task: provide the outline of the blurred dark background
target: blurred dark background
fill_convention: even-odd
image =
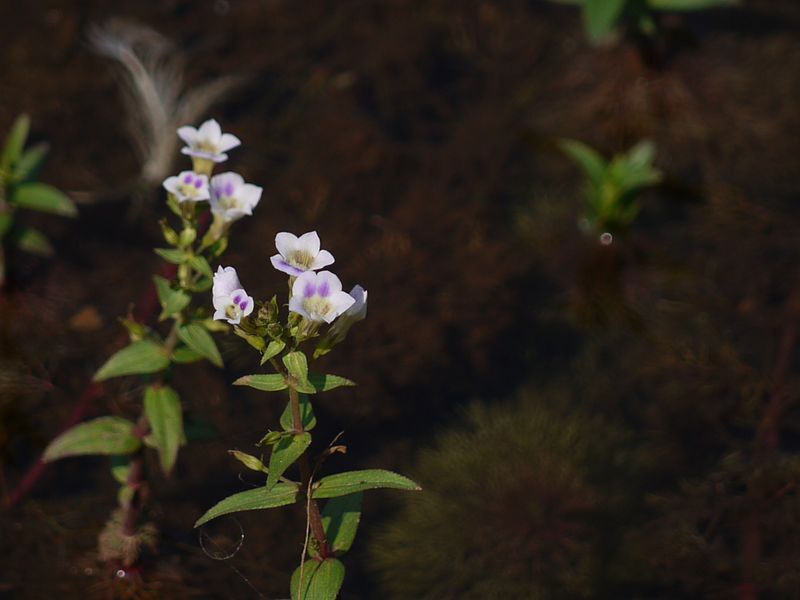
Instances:
[[[159,186],[127,188],[142,169],[125,127],[126,109],[113,62],[91,50],[90,28],[120,19],[156,29],[186,58],[186,90],[225,75],[241,75],[244,82],[206,112],[244,141],[225,165],[265,189],[254,216],[237,224],[223,264],[236,266],[249,292],[259,299],[283,292],[286,280],[269,265],[275,232],[318,231],[347,289],[358,282],[369,290],[369,316],[324,363],[325,369],[360,382],[317,403],[320,442],[342,431],[350,452],[330,467],[386,467],[416,476],[426,490],[413,499],[388,491],[369,495],[341,598],[800,598],[797,326],[800,316],[798,175],[800,163],[800,5],[794,0],[746,0],[738,7],[669,16],[669,35],[647,51],[633,39],[595,47],[586,40],[577,8],[541,1],[408,0],[308,2],[242,0],[139,2],[5,0],[0,9],[0,130],[6,131],[20,112],[31,114],[33,141],[49,141],[52,153],[42,179],[72,194],[81,209],[77,220],[27,216],[52,239],[58,255],[50,260],[12,255],[14,274],[0,301],[0,490],[6,500],[80,403],[86,418],[110,413],[135,416],[142,388],[135,378],[116,381],[87,405],[83,392],[94,371],[125,339],[117,320],[145,295],[161,265],[151,249],[161,243],[157,221],[168,214]],[[155,475],[150,513],[161,527],[160,553],[145,566],[141,584],[129,587],[95,559],[96,537],[113,505],[116,486],[103,459],[70,459],[52,465],[13,508],[0,512],[0,597],[283,598],[302,547],[303,513],[290,508],[241,514],[245,542],[232,558],[214,561],[201,547],[191,524],[211,504],[254,483],[225,450],[250,451],[284,406],[229,383],[258,364],[231,334],[220,338],[226,369],[194,364],[175,373],[191,422],[217,432],[183,450],[171,481]],[[666,181],[643,196],[643,210],[629,234],[604,247],[578,229],[583,175],[554,145],[560,136],[583,140],[608,156],[650,138]]]

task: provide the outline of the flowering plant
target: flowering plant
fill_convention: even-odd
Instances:
[[[256,446],[270,449],[267,463],[260,457],[234,450],[230,453],[247,468],[266,475],[265,485],[228,496],[206,512],[196,523],[198,527],[220,516],[241,511],[273,508],[299,503],[305,506],[306,530],[300,566],[294,572],[291,579],[292,600],[335,600],[344,579],[345,568],[339,557],[351,548],[360,518],[362,494],[365,490],[380,488],[419,490],[419,486],[404,476],[381,469],[359,470],[316,477],[327,459],[346,448],[333,442],[320,452],[312,453],[312,432],[316,424],[311,397],[340,387],[355,385],[352,381],[336,375],[310,373],[307,345],[316,344],[312,359],[327,353],[344,340],[351,326],[366,317],[367,291],[356,285],[350,293],[343,292],[340,278],[328,270],[318,270],[335,263],[332,254],[322,248],[316,231],[298,236],[281,231],[275,240],[278,253],[270,259],[276,269],[289,275],[288,311],[283,317],[276,296],[265,302],[254,302],[244,289],[233,267],[219,267],[214,277],[212,297],[215,319],[226,322],[261,355],[261,364],[270,366],[272,372],[246,375],[233,383],[267,392],[288,392],[288,402],[280,418],[280,429],[267,431]],[[300,478],[290,479],[287,475],[294,464]],[[321,510],[318,505],[319,500],[327,500]]]
[[[99,538],[101,558],[128,567],[136,563],[143,548],[155,546],[156,529],[152,524],[139,525],[148,492],[144,455],[147,448],[156,450],[163,473],[169,475],[175,465],[180,447],[186,443],[180,395],[168,384],[173,366],[205,359],[220,368],[223,361],[211,333],[224,328],[209,311],[205,302],[192,302],[200,294],[204,296],[216,281],[210,264],[226,250],[229,225],[237,218],[219,217],[215,208],[224,201],[231,206],[243,206],[242,214],[250,214],[259,201],[262,188],[244,183],[240,176],[230,173],[211,177],[214,164],[228,158],[223,152],[240,143],[233,135],[222,133],[216,121],[210,119],[197,130],[186,126],[177,132],[188,144],[182,151],[192,157],[194,168],[164,179],[168,206],[180,222],[180,232],[163,220],[159,223],[168,247],[154,249],[156,254],[174,266],[172,278],[153,277],[161,309],[159,322],[172,321],[168,327],[149,326],[130,317],[121,319],[129,334],[130,343],[110,357],[93,376],[98,382],[129,375],[140,375],[146,383],[139,417],[133,420],[119,416],[104,416],[75,426],[55,438],[45,450],[44,460],[49,461],[77,455],[107,455],[112,457],[112,474],[119,483],[118,506]],[[205,235],[199,235],[209,212],[214,213],[214,223]],[[249,314],[241,300],[237,308],[244,314]],[[222,186],[214,186],[219,177],[224,178]]]

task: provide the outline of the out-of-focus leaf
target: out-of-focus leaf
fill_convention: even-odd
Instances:
[[[110,378],[135,374],[145,374],[158,372],[169,366],[169,357],[162,346],[150,340],[142,340],[133,343],[114,354],[108,360],[97,372],[94,377],[94,381],[102,381]]]
[[[137,450],[140,446],[140,439],[134,435],[134,423],[122,418],[111,416],[105,416],[75,426],[58,436],[49,444],[44,453],[43,458],[46,462],[77,455],[107,455],[130,454]]]
[[[54,187],[43,183],[34,182],[21,184],[15,187],[11,197],[12,204],[22,208],[72,217],[76,216],[78,212],[76,206],[68,196]]]

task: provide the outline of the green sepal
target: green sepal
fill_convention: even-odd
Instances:
[[[169,475],[173,468],[177,457],[178,451],[184,439],[182,406],[177,392],[168,386],[157,386],[151,385],[145,390],[144,403],[145,414],[150,425],[159,455],[161,467],[165,474]]]
[[[322,510],[322,520],[328,544],[333,552],[341,554],[349,550],[355,538],[360,521],[363,493],[359,492],[330,499]]]
[[[202,256],[193,256],[189,259],[189,263],[196,271],[209,278],[213,278],[213,272],[207,260]]]
[[[264,465],[262,461],[258,458],[249,454],[236,450],[229,450],[228,453],[230,454],[247,468],[254,471],[265,473],[269,473],[269,469]]]
[[[78,212],[76,206],[68,196],[54,187],[47,184],[35,182],[21,184],[15,187],[11,199],[11,203],[21,208],[71,217],[76,216]]]
[[[189,323],[178,328],[178,336],[188,347],[204,357],[217,367],[223,367],[223,361],[215,342],[209,332],[203,326],[198,323]]]
[[[278,483],[280,478],[284,473],[303,453],[311,443],[312,439],[310,433],[304,431],[303,433],[290,436],[283,437],[278,443],[273,446],[268,469],[267,490],[271,489]]]
[[[170,360],[163,346],[150,340],[142,340],[133,343],[112,355],[108,360],[97,372],[94,376],[94,381],[102,381],[112,378],[126,375],[155,373],[164,370],[169,366]]]
[[[160,248],[155,248],[154,251],[157,255],[167,262],[174,264],[179,265],[185,262],[189,255],[185,251],[180,249]]]
[[[414,491],[418,491],[422,489],[418,484],[403,476],[387,470],[377,469],[368,469],[335,474],[322,478],[313,487],[312,496],[316,499],[331,498],[373,489],[387,488]]]
[[[280,391],[287,389],[288,385],[283,375],[277,374],[255,374],[241,377],[234,381],[232,385],[247,386],[262,391]]]
[[[141,441],[134,433],[134,424],[124,418],[112,416],[105,416],[81,423],[64,432],[53,440],[45,450],[42,460],[47,462],[71,456],[82,455],[111,455],[130,454],[134,452],[140,447]]]
[[[30,120],[27,114],[22,114],[15,120],[7,137],[5,143],[0,160],[0,171],[8,172],[12,164],[18,161],[20,158],[28,136],[30,125]]]
[[[305,394],[300,394],[299,397],[301,418],[304,431],[311,431],[316,425],[316,418],[313,412],[312,406],[308,398]],[[293,416],[291,408],[291,401],[289,401],[280,417],[280,423],[284,430],[290,432],[295,430],[293,420]]]
[[[294,571],[291,580],[291,600],[336,600],[343,582],[345,574],[345,568],[342,562],[335,558],[328,558],[323,561],[313,560],[308,561]],[[300,579],[302,571],[302,582]]]
[[[29,227],[21,227],[12,231],[10,237],[10,241],[20,249],[24,251],[38,256],[49,257],[54,254],[54,250],[48,239],[39,230]]]
[[[229,326],[226,321],[216,320],[212,318],[207,318],[198,322],[206,329],[210,332],[226,332],[229,330]]]
[[[132,319],[121,317],[117,320],[128,330],[130,341],[135,342],[142,340],[147,336],[150,330],[145,326]]]
[[[192,227],[184,227],[184,228],[179,235],[179,245],[185,248],[191,246],[195,240],[197,236],[197,231]]]
[[[355,382],[339,376],[327,374],[321,375],[312,375],[308,377],[309,382],[316,392],[323,392],[345,386],[356,386]]]
[[[174,350],[171,358],[174,363],[181,364],[187,364],[203,360],[204,357],[187,346],[179,346]]]
[[[299,490],[297,485],[286,483],[279,483],[269,491],[263,486],[235,494],[222,500],[210,509],[195,522],[194,527],[198,527],[211,520],[223,515],[238,512],[279,507],[295,503]]]
[[[280,431],[270,431],[264,435],[260,441],[255,445],[260,446],[268,446],[276,444],[286,437],[292,435],[292,432]]]
[[[170,282],[161,276],[155,275],[153,277],[162,311],[159,317],[159,322],[173,316],[183,310],[189,303],[191,299],[190,295],[183,291],[172,288]]]
[[[260,363],[262,365],[272,358],[276,356],[285,348],[286,344],[281,340],[272,340],[266,347],[263,353]]]
[[[166,219],[160,219],[159,224],[164,238],[166,242],[174,246],[178,244],[179,238],[178,234],[168,223]]]
[[[311,384],[308,380],[308,366],[307,359],[304,353],[299,351],[295,351],[287,354],[283,357],[283,362],[291,376],[290,381],[290,385],[298,391],[306,393],[315,393],[316,389]]]

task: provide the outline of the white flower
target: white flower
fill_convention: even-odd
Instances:
[[[225,320],[230,324],[239,324],[242,318],[251,314],[254,308],[254,302],[252,297],[248,295],[241,285],[236,270],[232,267],[224,267],[220,266],[213,278],[212,294],[215,311],[212,319],[219,320]]]
[[[252,211],[259,202],[263,189],[256,185],[245,183],[241,176],[233,172],[225,172],[211,178],[210,182],[211,194],[210,198],[211,210],[219,219],[226,223],[235,221],[246,215],[252,215]]]
[[[354,298],[342,290],[341,282],[337,276],[328,271],[322,271],[318,273],[307,271],[297,277],[292,288],[292,296],[289,302],[289,310],[301,315],[310,321],[331,323],[334,319],[352,306],[355,302]]]
[[[200,175],[192,171],[183,171],[177,176],[171,176],[164,180],[163,187],[177,198],[179,202],[191,201],[196,202],[209,199],[209,191],[208,178],[204,175]]]
[[[287,232],[281,232],[276,235],[275,241],[276,247],[279,253],[271,257],[272,265],[278,270],[293,276],[298,276],[307,271],[314,271],[334,263],[334,258],[331,253],[326,250],[320,250],[320,239],[316,231],[303,234],[299,237]]]
[[[177,131],[178,135],[187,145],[180,152],[190,156],[208,160],[218,163],[227,160],[228,156],[225,152],[240,145],[241,141],[234,135],[227,133],[222,133],[219,123],[214,118],[204,122],[199,129],[189,126],[180,127]]]
[[[353,298],[354,302],[340,317],[330,329],[331,342],[331,346],[338,344],[346,338],[347,333],[354,323],[366,319],[367,309],[367,292],[361,285],[355,285],[352,289],[349,295]]]

